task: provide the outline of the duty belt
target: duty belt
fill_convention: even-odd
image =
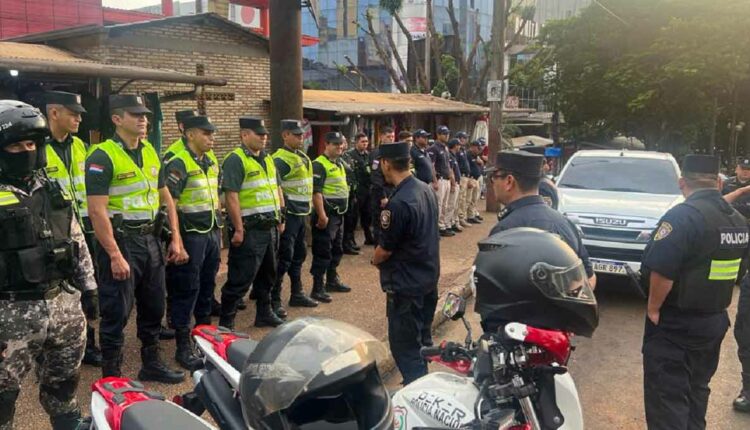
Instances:
[[[143,224],[130,226],[124,223],[121,228],[124,236],[129,237],[146,235],[150,235],[154,233],[155,229],[154,228],[155,224],[152,222]]]
[[[52,287],[45,290],[40,290],[36,289],[32,290],[10,291],[0,291],[0,300],[17,301],[51,300],[56,297],[62,292],[62,288],[59,282],[55,283],[47,284]]]
[[[279,221],[274,218],[265,217],[256,215],[242,217],[243,225],[247,230],[266,230],[276,226],[279,224]]]

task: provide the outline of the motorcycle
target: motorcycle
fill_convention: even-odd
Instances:
[[[464,317],[467,302],[456,294],[449,294],[442,311],[447,318],[455,321],[462,320],[468,333],[464,344],[443,341],[439,346],[422,348],[421,355],[428,361],[442,364],[454,370],[459,375],[443,372],[433,372],[415,381],[398,391],[392,398],[395,430],[469,429],[476,430],[544,430],[549,429],[578,430],[583,428],[583,415],[575,384],[566,367],[572,350],[569,333],[538,328],[514,322],[503,325],[497,333],[485,334],[476,343],[472,339],[472,330]]]

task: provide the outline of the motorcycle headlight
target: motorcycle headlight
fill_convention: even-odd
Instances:
[[[647,242],[651,239],[652,231],[650,230],[643,230],[638,236],[635,241],[642,242]]]

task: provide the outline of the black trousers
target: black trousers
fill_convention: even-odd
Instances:
[[[323,276],[328,271],[336,270],[340,262],[343,255],[343,216],[333,213],[327,214],[329,220],[325,229],[320,229],[315,226],[318,220],[317,214],[313,213],[311,217],[312,239],[312,251],[313,257],[310,272],[314,277],[319,276]]]
[[[380,231],[380,214],[382,210],[380,206],[380,199],[374,196],[376,195],[371,193],[370,204],[370,215],[372,222],[372,229],[373,239],[376,245],[379,243]]]
[[[742,368],[742,375],[743,391],[750,396],[750,276],[745,276],[740,284],[740,291],[735,324],[734,327],[734,334],[738,347],[738,355]]]
[[[302,265],[306,258],[306,246],[305,236],[306,232],[305,217],[289,214],[286,219],[285,229],[280,239],[278,263],[278,281],[280,281],[287,272],[291,279],[300,279],[301,273]]]
[[[222,289],[221,301],[223,314],[225,309],[229,309],[230,315],[233,316],[238,302],[248,292],[251,284],[255,292],[257,307],[266,305],[270,303],[270,291],[276,280],[277,274],[277,259],[278,241],[279,235],[275,226],[264,230],[254,229],[245,230],[244,241],[238,247],[230,246],[228,258],[228,267],[227,280]],[[234,231],[230,230],[230,238]]]
[[[726,312],[706,314],[691,314],[671,308],[662,308],[659,324],[655,326],[647,317],[645,325],[643,347],[644,397],[646,418],[648,429],[682,429],[689,430],[706,429],[705,417],[710,391],[708,385],[718,366],[721,343],[729,326],[729,320]]]
[[[123,332],[134,304],[137,308],[137,336],[145,347],[158,344],[161,321],[164,315],[165,306],[164,267],[165,260],[162,243],[152,235],[131,236],[118,240],[118,245],[130,268],[130,278],[119,281],[112,278],[111,261],[107,253],[102,249],[98,249],[97,256],[99,275],[100,327],[100,345],[103,352],[120,352],[124,342]]]
[[[186,329],[191,327],[191,316],[195,316],[197,321],[211,316],[211,304],[215,287],[215,280],[220,264],[220,231],[216,229],[208,233],[186,233],[182,235],[185,248],[189,256],[189,261],[181,265],[167,265],[167,273],[173,284],[173,289],[168,299],[171,304],[171,324],[176,329]]]
[[[431,327],[437,302],[437,289],[423,296],[408,296],[390,292],[387,297],[387,311],[389,344],[396,364],[403,377],[403,384],[406,385],[427,374],[427,364],[420,354],[421,346],[432,345]]]
[[[350,193],[348,201],[348,209],[344,216],[343,239],[345,244],[355,243],[355,231],[357,226],[359,215],[358,213],[357,200],[355,193]]]

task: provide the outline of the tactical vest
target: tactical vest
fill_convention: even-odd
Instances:
[[[260,216],[280,221],[280,203],[277,192],[278,186],[276,179],[277,175],[273,159],[266,154],[265,161],[266,169],[253,158],[246,155],[244,149],[240,147],[228,154],[224,161],[233,154],[239,157],[243,164],[244,176],[239,198],[240,209],[242,217],[251,216]]]
[[[327,205],[333,209],[339,215],[344,214],[348,208],[348,204],[349,188],[347,184],[345,170],[342,165],[332,163],[325,155],[320,155],[315,161],[325,168],[326,176],[322,191],[323,196]]]
[[[51,144],[46,145],[47,165],[45,169],[48,177],[54,180],[67,192],[71,195],[75,204],[73,208],[76,212],[78,217],[78,221],[81,222],[83,217],[88,217],[86,192],[85,185],[85,163],[87,152],[86,146],[83,141],[76,137],[72,137],[71,150],[71,162],[70,169],[67,168],[64,162],[59,156]]]
[[[149,142],[142,140],[142,154],[143,166],[139,167],[125,151],[120,143],[110,139],[96,146],[105,152],[111,160],[113,167],[112,179],[109,190],[108,212],[110,217],[121,213],[123,220],[149,222],[154,220],[159,210],[159,204],[158,177],[161,163],[157,153]]]
[[[286,207],[289,214],[301,216],[310,215],[312,208],[311,204],[313,184],[312,173],[312,164],[308,156],[298,151],[292,152],[284,148],[280,148],[273,154],[272,158],[280,160],[287,164],[290,168],[290,172],[281,178],[281,186],[283,190],[286,202]]]
[[[187,147],[185,144],[182,137],[171,144],[167,149],[165,153],[165,161],[172,158]],[[206,154],[216,166],[220,166],[218,160],[213,150],[209,150]]]
[[[179,216],[181,229],[186,232],[208,233],[218,226],[218,214],[220,210],[218,187],[219,181],[219,170],[217,164],[212,164],[205,173],[187,149],[183,149],[172,157],[167,163],[179,158],[184,163],[187,174],[185,186],[176,202],[176,206]]]
[[[6,189],[0,190],[0,275],[0,292],[44,292],[73,277],[79,256],[78,244],[70,238],[71,223],[74,212],[69,194],[65,193],[56,183],[48,182],[41,188],[36,190],[29,196]]]
[[[745,218],[735,210],[728,211],[729,207],[723,208],[708,199],[692,199],[683,203],[699,210],[705,221],[705,233],[698,241],[702,246],[701,252],[683,265],[673,288],[666,299],[665,304],[688,310],[704,312],[717,312],[725,310],[731,302],[733,289],[739,275],[742,261],[747,255],[750,233]]]

